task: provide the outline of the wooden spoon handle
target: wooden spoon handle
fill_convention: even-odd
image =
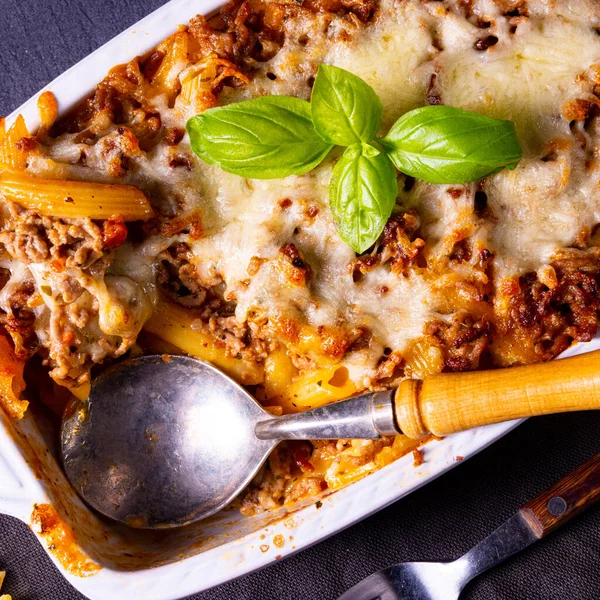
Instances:
[[[542,538],[593,504],[600,500],[600,454],[597,454],[578,468],[566,476],[555,485],[521,507],[520,511],[537,537]]]
[[[487,371],[456,373],[445,373],[432,376],[424,380],[406,380],[401,383],[395,395],[395,410],[397,423],[404,434],[412,438],[419,439],[431,433],[441,436],[489,424],[521,418],[573,411],[600,409],[600,350],[573,357],[540,364]]]

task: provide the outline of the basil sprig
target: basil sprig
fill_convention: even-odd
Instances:
[[[320,65],[311,95],[311,112],[315,130],[327,143],[344,146],[362,142],[369,143],[374,137],[381,121],[383,110],[382,104],[372,87],[352,73],[336,67]]]
[[[188,120],[187,126],[192,148],[199,157],[209,164],[215,164],[227,172],[249,178],[262,179],[274,179],[303,174],[315,168],[325,157],[332,147],[317,134],[312,124],[310,103],[302,99],[284,96],[267,96],[208,110]]]
[[[514,169],[522,157],[522,151],[517,138],[514,123],[510,121],[499,120],[450,106],[436,106],[415,109],[399,118],[384,138],[380,142],[397,168],[402,172],[431,183],[442,184],[459,184],[478,180],[505,168]]]
[[[390,216],[398,193],[396,172],[389,158],[376,147],[363,143],[357,143],[348,147],[333,169],[329,192],[329,203],[341,238],[358,253],[364,252],[376,241]]]
[[[203,160],[228,172],[248,178],[271,179],[304,174],[319,165],[335,144],[348,147],[333,169],[329,193],[329,202],[340,236],[359,254],[376,242],[392,212],[397,196],[396,173],[392,165],[402,172],[430,183],[443,184],[459,184],[477,180],[505,169],[514,169],[523,155],[513,123],[446,106],[429,106],[412,110],[399,118],[384,138],[375,138],[382,119],[382,105],[374,90],[360,78],[340,68],[321,64],[315,80],[310,103],[294,97],[267,96],[208,110],[190,119],[187,128],[193,150]]]

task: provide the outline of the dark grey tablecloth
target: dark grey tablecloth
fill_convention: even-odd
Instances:
[[[395,562],[410,560],[443,560],[458,557],[510,516],[522,504],[600,450],[600,413],[550,417],[527,422],[481,454],[412,495],[334,537],[269,568],[193,598],[197,600],[331,600],[360,579],[375,570]],[[0,0],[0,114],[7,114],[56,76],[126,27],[162,4],[157,0]],[[549,538],[477,580],[463,596],[470,600],[600,600],[600,509],[595,508]],[[4,591],[13,594],[15,600],[74,600],[83,598],[63,580],[25,524],[0,515],[0,568],[9,570]]]

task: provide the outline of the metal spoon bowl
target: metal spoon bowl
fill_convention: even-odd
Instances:
[[[231,502],[256,474],[280,439],[372,438],[398,433],[393,414],[392,391],[366,394],[349,400],[298,414],[275,418],[261,408],[254,398],[233,380],[209,364],[184,356],[147,356],[122,362],[106,371],[94,381],[89,400],[71,405],[63,418],[61,433],[62,455],[65,472],[75,489],[88,504],[103,514],[133,527],[144,528],[177,527],[210,516]]]

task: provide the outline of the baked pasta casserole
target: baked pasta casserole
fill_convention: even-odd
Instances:
[[[422,378],[435,373],[549,361],[575,341],[588,341],[596,334],[600,304],[600,160],[600,2],[593,0],[233,0],[211,18],[197,16],[149,53],[111,70],[91,95],[63,117],[51,92],[39,96],[40,127],[34,134],[21,118],[0,126],[0,311],[1,393],[6,411],[14,418],[22,417],[29,399],[39,398],[59,414],[69,398],[86,398],[92,375],[125,355],[184,352],[213,363],[247,387],[268,411],[276,415],[305,410],[361,392],[395,387],[403,378]],[[191,150],[185,122],[208,109],[272,94],[309,99],[319,64],[343,67],[371,85],[383,103],[382,132],[407,111],[426,105],[447,105],[514,122],[524,156],[517,167],[465,185],[432,184],[398,173],[396,205],[377,243],[359,255],[339,237],[326,197],[332,170],[339,156],[334,152],[307,174],[272,180],[247,179],[201,161]],[[415,450],[417,442],[399,436],[379,439],[281,443],[239,502],[246,515],[335,490]]]

